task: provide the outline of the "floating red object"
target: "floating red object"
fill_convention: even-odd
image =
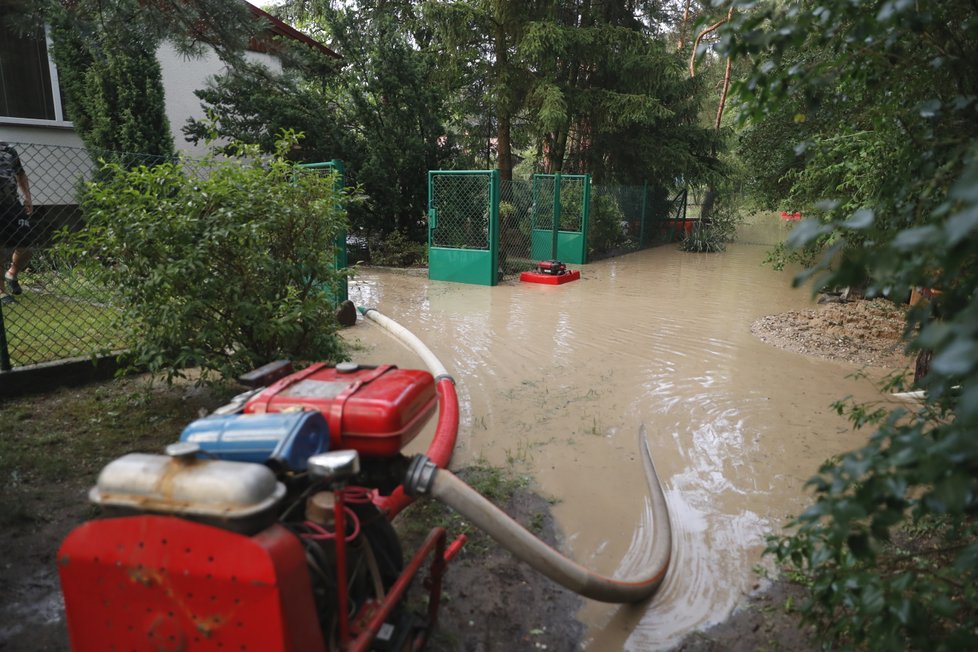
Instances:
[[[542,274],[559,275],[565,274],[567,272],[566,265],[560,261],[556,260],[546,260],[538,263],[537,267],[537,271]]]
[[[577,270],[570,270],[560,274],[555,274],[535,272],[529,271],[520,273],[520,281],[525,282],[554,285],[558,285],[580,279],[580,272]]]

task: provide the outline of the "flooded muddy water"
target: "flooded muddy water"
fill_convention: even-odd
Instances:
[[[790,275],[761,265],[767,246],[735,244],[722,254],[686,254],[669,245],[579,267],[582,280],[557,287],[507,281],[496,288],[430,281],[422,275],[363,268],[351,283],[351,298],[359,305],[378,308],[424,340],[457,380],[462,418],[453,469],[480,461],[532,474],[541,493],[555,500],[554,513],[564,537],[563,552],[595,571],[623,578],[641,574],[645,539],[652,530],[637,437],[644,424],[673,520],[673,562],[664,584],[650,604],[620,607],[588,601],[577,617],[589,627],[585,650],[667,650],[686,634],[722,620],[759,581],[752,569],[761,559],[765,536],[807,504],[803,485],[825,458],[855,446],[860,439],[830,405],[847,394],[865,400],[881,399],[870,380],[854,378],[855,366],[777,350],[750,335],[751,323],[762,316],[811,306],[809,291],[790,289]],[[362,321],[346,335],[360,342],[357,360],[420,367],[422,362],[378,328]],[[426,449],[431,428],[413,444],[416,453]]]

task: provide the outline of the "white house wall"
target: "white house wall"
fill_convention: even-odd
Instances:
[[[94,166],[84,149],[81,139],[70,126],[35,124],[28,125],[0,121],[0,140],[18,145],[24,168],[32,182],[32,198],[36,205],[68,205],[77,203],[75,194],[79,178],[91,178]],[[193,91],[206,87],[209,79],[226,72],[226,65],[210,50],[200,57],[186,58],[167,42],[158,49],[165,99],[165,107],[175,147],[180,152],[192,158],[205,154],[206,146],[187,142],[181,130],[189,118],[203,119],[205,113]],[[245,54],[249,61],[260,63],[277,72],[282,70],[278,59],[269,55],[250,51]]]
[[[180,53],[170,43],[165,43],[156,51],[161,67],[166,109],[176,149],[193,157],[200,156],[206,152],[206,145],[195,145],[186,141],[181,129],[190,118],[201,119],[205,118],[205,112],[193,91],[207,87],[209,78],[225,74],[227,67],[212,50],[207,50],[205,54],[199,57],[186,57]],[[281,72],[281,65],[278,59],[270,55],[248,51],[245,56],[249,61],[260,63],[276,72]]]
[[[75,193],[79,177],[89,178],[94,167],[78,135],[71,128],[0,124],[0,141],[12,143],[17,147],[25,171],[31,183],[32,197],[34,205],[59,205],[76,203]]]

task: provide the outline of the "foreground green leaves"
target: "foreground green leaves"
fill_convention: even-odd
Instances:
[[[802,611],[826,636],[826,646],[848,649],[908,649],[964,650],[978,647],[978,314],[978,6],[962,0],[940,2],[821,0],[817,2],[761,3],[741,13],[725,37],[731,50],[754,59],[752,74],[740,87],[743,114],[752,121],[752,143],[795,152],[794,158],[780,155],[757,184],[769,200],[778,196],[811,219],[795,228],[790,243],[810,258],[810,268],[796,280],[816,286],[857,286],[870,295],[905,301],[912,287],[930,289],[932,297],[910,310],[905,335],[910,350],[933,356],[929,371],[911,388],[923,391],[922,399],[900,408],[838,405],[856,427],[871,429],[867,444],[826,463],[812,482],[815,504],[794,520],[788,533],[771,539],[769,550],[785,568],[802,574],[811,585],[811,600]]]

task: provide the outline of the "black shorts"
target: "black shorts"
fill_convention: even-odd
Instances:
[[[31,246],[33,239],[32,229],[29,217],[20,202],[0,202],[0,245],[7,247],[19,248]]]

